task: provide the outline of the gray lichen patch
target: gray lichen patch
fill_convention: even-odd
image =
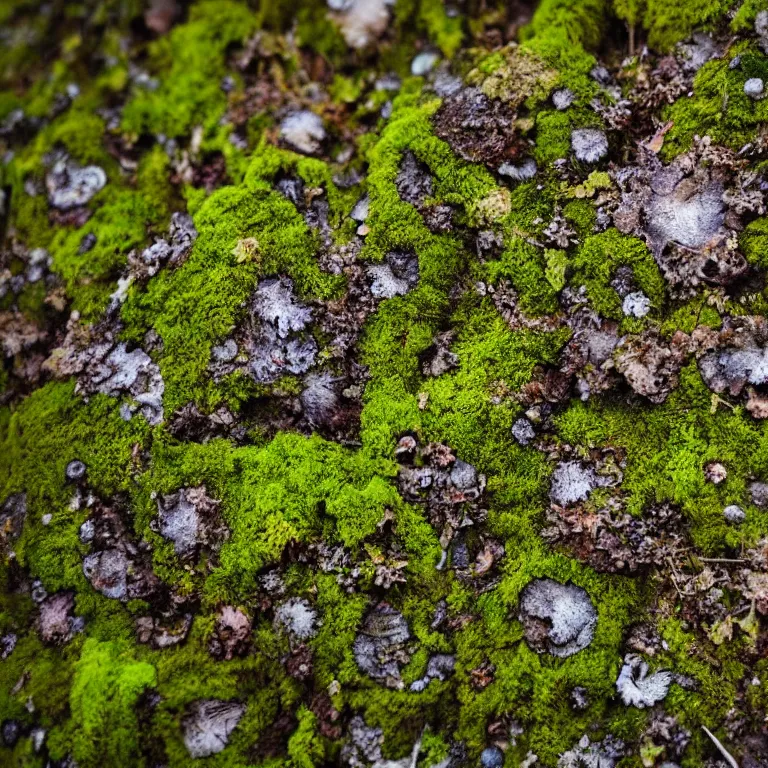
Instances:
[[[337,391],[339,380],[326,371],[318,373],[309,373],[304,380],[305,387],[301,393],[300,398],[304,414],[310,424],[314,426],[325,424],[331,421],[339,406],[339,395]]]
[[[667,243],[676,243],[687,248],[696,249],[701,248],[711,241],[718,233],[725,220],[725,210],[722,199],[724,190],[721,184],[714,180],[702,183],[692,178],[682,179],[672,186],[666,175],[662,175],[653,186],[653,194],[646,210],[647,222],[647,232],[651,246],[654,250],[661,251]]]
[[[275,625],[285,631],[294,639],[301,641],[307,640],[315,636],[319,627],[319,622],[317,613],[307,600],[298,598],[293,598],[278,606],[275,612]]]
[[[85,623],[83,618],[74,616],[75,600],[74,593],[67,591],[57,593],[46,598],[40,603],[37,625],[40,636],[44,643],[56,645],[62,645],[67,643],[73,638],[75,634],[83,630]]]
[[[519,613],[519,619],[523,624],[526,640],[533,649],[540,653],[547,652],[562,659],[584,650],[592,641],[598,618],[597,613],[586,591],[573,584],[562,584],[548,578],[533,580],[521,593]]]
[[[600,487],[607,487],[616,483],[615,478],[596,472],[594,467],[581,461],[572,460],[560,462],[556,467],[551,478],[549,495],[553,504],[565,507],[588,499],[593,490]]]
[[[152,427],[164,421],[163,400],[165,385],[158,366],[143,349],[136,347],[131,348],[126,342],[117,341],[116,337],[121,327],[107,323],[97,327],[82,327],[77,313],[73,313],[67,326],[67,334],[60,347],[53,350],[43,367],[58,377],[77,376],[76,393],[86,396],[98,393],[123,399],[122,411],[124,418],[129,419],[137,412],[141,413]]]
[[[383,263],[367,266],[367,273],[370,283],[370,289],[373,296],[383,299],[391,298],[404,295],[414,288],[418,282],[419,277],[418,260],[414,255],[400,252],[390,252],[386,257]]]
[[[256,381],[262,383],[272,383],[284,373],[298,374],[305,373],[314,363],[317,353],[317,342],[305,332],[313,315],[309,308],[297,301],[293,293],[293,282],[286,278],[264,280],[260,283],[253,297],[252,310],[256,326],[245,342],[249,358],[249,371]]]
[[[172,216],[167,240],[163,238],[159,238],[151,245],[138,254],[133,253],[129,255],[129,275],[135,279],[144,279],[154,276],[163,266],[174,267],[179,266],[187,256],[197,238],[197,233],[192,218],[187,214],[175,212]]]
[[[49,201],[52,206],[61,210],[67,210],[87,204],[107,183],[107,178],[103,169],[94,165],[82,167],[72,160],[66,157],[62,157],[57,160],[46,177],[46,185]]]
[[[574,154],[577,160],[588,163],[595,163],[608,155],[608,141],[606,135],[602,130],[593,128],[581,128],[572,130],[571,139],[571,143]]]
[[[84,557],[82,566],[84,574],[93,588],[108,598],[124,601],[138,598],[145,599],[157,594],[160,588],[160,581],[150,567],[147,545],[137,543],[127,529],[121,514],[115,509],[96,503],[92,506],[90,518],[80,527],[80,540],[90,546],[91,552]]]
[[[702,377],[710,389],[718,393],[728,392],[732,396],[739,396],[748,385],[763,385],[768,383],[768,324],[763,317],[727,317],[720,332],[705,328],[699,329],[693,334],[698,346],[699,367]]]
[[[641,657],[631,654],[626,657],[618,678],[616,682],[616,688],[625,705],[643,708],[652,706],[666,697],[673,678],[672,673],[666,670],[650,673],[648,664]]]
[[[181,489],[174,493],[166,495],[158,499],[158,532],[173,543],[176,555],[183,559],[194,558],[202,546],[216,549],[226,534],[226,530],[219,518],[218,513],[220,502],[208,496],[204,487],[200,486]]]
[[[308,110],[303,110],[289,114],[280,124],[280,138],[293,149],[305,154],[313,155],[319,152],[326,137],[326,131],[321,118],[316,114]]]
[[[501,164],[498,169],[498,173],[504,176],[508,177],[514,181],[524,181],[534,178],[538,169],[535,161],[530,157],[518,163],[514,163],[506,162]]]
[[[400,670],[410,657],[405,645],[411,636],[405,617],[386,603],[380,603],[366,615],[353,646],[354,656],[360,670],[371,678],[396,688],[401,687]]]
[[[626,746],[622,740],[610,735],[600,741],[592,742],[588,735],[584,735],[576,746],[564,753],[557,762],[558,768],[614,768],[620,759],[627,754]]]
[[[83,572],[94,588],[106,597],[114,599],[123,600],[136,595],[129,592],[127,572],[131,564],[125,553],[121,549],[113,548],[86,555],[83,562]]]
[[[453,673],[455,665],[455,656],[448,654],[435,654],[430,657],[428,663],[426,673],[423,677],[413,682],[410,687],[410,691],[419,692],[423,691],[432,680],[444,681]]]
[[[245,705],[237,701],[225,701],[212,699],[194,701],[190,706],[182,722],[184,743],[190,756],[196,759],[218,754],[227,746],[229,738],[245,712]]]
[[[427,198],[432,196],[434,189],[433,179],[429,171],[416,157],[412,151],[408,150],[404,153],[395,183],[401,199],[417,207],[421,206]]]
[[[297,301],[294,295],[292,281],[286,278],[270,279],[261,281],[254,294],[252,305],[252,311],[264,324],[273,327],[280,338],[287,338],[290,333],[304,330],[311,320],[311,310]]]

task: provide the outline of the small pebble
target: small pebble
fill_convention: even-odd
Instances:
[[[525,418],[520,418],[515,421],[512,427],[512,433],[514,438],[520,445],[525,446],[529,444],[536,436],[533,426],[529,420]]]
[[[740,524],[745,520],[746,516],[745,512],[737,505],[730,505],[725,507],[723,513],[727,521],[734,524]]]
[[[481,754],[480,760],[482,768],[502,768],[504,761],[504,753],[497,747],[487,747]]]
[[[280,138],[298,152],[306,154],[314,154],[320,151],[322,147],[322,143],[326,138],[326,132],[321,117],[308,110],[302,110],[293,113],[286,117],[280,125]]]
[[[744,93],[754,99],[758,99],[763,96],[764,88],[764,81],[760,78],[749,78],[744,85]]]
[[[67,480],[74,482],[79,482],[85,476],[86,470],[86,466],[82,461],[74,460],[67,464],[65,472]]]
[[[351,211],[350,216],[354,221],[361,222],[365,221],[367,219],[369,212],[370,201],[369,197],[366,195],[358,201]]]

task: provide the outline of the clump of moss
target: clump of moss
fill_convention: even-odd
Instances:
[[[158,89],[137,93],[126,106],[123,116],[123,129],[138,136],[145,133],[162,134],[173,137],[186,135],[199,118],[204,114],[204,129],[212,129],[220,117],[226,104],[226,96],[221,87],[221,79],[225,73],[224,60],[230,45],[243,43],[256,27],[256,20],[253,14],[241,4],[232,2],[223,6],[218,3],[201,3],[194,6],[187,23],[176,28],[169,36],[160,39],[151,47],[151,57],[156,69],[168,69]]]
[[[726,58],[713,60],[701,67],[694,80],[693,96],[684,96],[667,108],[665,118],[671,120],[673,125],[664,143],[664,152],[667,157],[672,157],[690,148],[695,135],[708,135],[717,143],[739,150],[753,139],[760,126],[766,119],[768,106],[764,100],[754,100],[744,92],[744,83],[751,77],[768,78],[768,59],[751,44],[743,43],[732,47],[731,54],[740,57],[740,65],[732,68]]]
[[[138,723],[136,705],[143,692],[157,684],[156,671],[151,664],[131,658],[130,648],[122,647],[119,642],[99,642],[93,638],[84,643],[80,657],[75,665],[70,700],[72,715],[71,728],[72,740],[70,753],[80,766],[95,766],[100,764],[105,753],[115,760],[136,765],[142,764],[137,735]],[[63,752],[64,744],[54,745],[54,750]]]

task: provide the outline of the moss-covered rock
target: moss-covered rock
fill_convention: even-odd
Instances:
[[[435,0],[302,0],[296,4],[165,0],[39,5],[18,0],[0,6],[0,585],[0,763],[16,766],[443,766],[712,766],[729,755],[745,768],[767,764],[765,655],[768,614],[768,325],[766,321],[768,8],[763,1],[641,0],[440,3]]]

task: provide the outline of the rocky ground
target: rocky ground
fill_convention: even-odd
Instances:
[[[724,768],[768,767],[768,4],[763,0],[540,0],[351,0],[37,3],[5,0],[0,15],[0,765],[44,768],[225,766],[395,768]]]

